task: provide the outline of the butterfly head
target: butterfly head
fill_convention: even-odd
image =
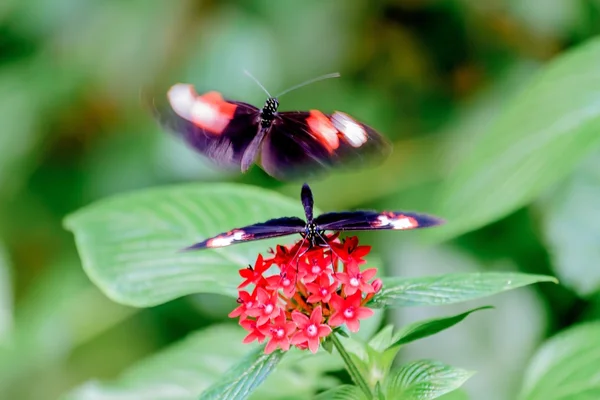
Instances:
[[[263,115],[272,115],[276,113],[278,109],[279,105],[279,102],[277,98],[273,97],[269,97],[266,101],[264,106],[262,110]]]
[[[319,234],[316,223],[310,222],[306,224],[304,236],[314,247],[316,245]]]
[[[266,128],[270,127],[273,120],[274,120],[279,104],[278,99],[273,97],[269,97],[265,103],[265,104],[261,111],[261,127]]]

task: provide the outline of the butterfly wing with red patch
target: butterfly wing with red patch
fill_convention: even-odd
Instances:
[[[243,154],[259,131],[260,115],[260,110],[250,104],[223,99],[218,92],[209,92],[199,96],[192,85],[184,84],[176,84],[169,89],[167,96],[167,102],[162,102],[155,106],[155,113],[163,126],[183,137],[187,144],[222,167],[235,167],[240,168]]]
[[[333,212],[323,214],[315,218],[314,222],[317,226],[318,230],[346,231],[347,230],[405,230],[435,226],[445,222],[441,219],[425,214],[399,211],[395,212],[386,212],[366,211],[363,210],[359,211]]]
[[[304,232],[306,224],[302,219],[295,217],[283,217],[269,220],[263,223],[255,224],[240,228],[234,229],[228,232],[223,233],[186,248],[185,250],[196,250],[208,248],[216,248],[223,247],[242,242],[285,236]]]
[[[324,114],[317,110],[312,110],[308,112],[280,112],[274,120],[270,131],[263,142],[261,150],[261,165],[268,174],[283,180],[296,178],[300,176],[314,175],[343,163],[348,163],[370,160],[377,162],[384,160],[390,152],[390,146],[387,140],[370,127],[356,121],[346,114],[337,111],[330,115]]]

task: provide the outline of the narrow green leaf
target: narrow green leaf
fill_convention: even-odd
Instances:
[[[365,394],[357,387],[352,385],[342,385],[319,394],[313,399],[318,400],[372,400],[366,398]]]
[[[180,253],[181,249],[206,238],[234,228],[283,216],[303,215],[301,204],[297,199],[286,198],[274,192],[250,186],[231,184],[201,184],[175,186],[146,190],[102,200],[67,217],[64,225],[74,233],[84,268],[90,278],[108,297],[120,303],[142,307],[157,305],[190,293],[208,292],[236,296],[239,282],[238,270],[255,260],[257,255],[277,243],[288,243],[291,238],[253,242],[220,249]]]
[[[524,400],[590,400],[600,398],[600,322],[596,321],[579,325],[564,331],[544,343],[534,356],[526,372],[523,387],[519,399]]]
[[[372,306],[387,307],[393,307],[452,304],[489,296],[494,294],[539,282],[558,282],[555,278],[549,276],[518,273],[510,273],[491,272],[487,273],[466,273],[448,274],[435,276],[414,278],[383,278],[384,284],[382,290],[374,296],[371,302]]]
[[[378,400],[385,400],[385,394],[383,390],[380,382],[377,382],[374,388],[374,398]]]
[[[572,288],[582,295],[589,295],[600,289],[600,267],[592,260],[600,260],[600,196],[600,152],[594,152],[591,157],[587,158],[570,177],[555,187],[538,203],[542,212],[543,232],[555,270],[562,283]]]
[[[330,354],[332,354],[333,350],[333,344],[331,340],[327,338],[325,338],[321,344],[322,348],[327,352]]]
[[[468,379],[474,374],[474,372],[452,367],[437,361],[427,360],[420,360],[406,364],[391,372],[389,379],[386,383],[386,399],[418,400],[435,399],[460,387]]]
[[[387,325],[379,331],[376,335],[372,337],[368,344],[376,351],[383,351],[389,347],[392,342],[394,326],[392,325]]]
[[[278,350],[270,354],[264,354],[263,348],[259,347],[249,354],[223,376],[216,385],[206,390],[200,397],[201,400],[240,400],[248,398],[257,387],[265,380],[282,358],[285,353]]]
[[[600,38],[595,38],[550,62],[508,107],[487,133],[481,136],[466,158],[462,160],[450,177],[437,198],[444,200],[436,214],[445,218],[448,224],[430,232],[430,236],[445,238],[475,229],[498,219],[530,202],[550,185],[564,177],[578,164],[580,160],[600,145],[600,69],[596,67],[600,62]]]
[[[490,306],[485,306],[483,307],[479,307],[457,315],[449,317],[437,318],[416,322],[403,327],[395,334],[390,347],[395,346],[399,346],[425,337],[430,336],[449,328],[460,322],[473,312],[481,310],[494,308]]]

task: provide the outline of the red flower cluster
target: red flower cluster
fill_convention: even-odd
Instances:
[[[279,347],[286,352],[292,345],[316,353],[322,339],[332,333],[332,328],[345,324],[352,333],[358,331],[360,325],[359,320],[369,317],[373,314],[372,310],[364,306],[383,285],[379,279],[371,280],[377,271],[374,267],[360,271],[360,265],[365,263],[364,257],[370,252],[370,246],[359,246],[357,237],[351,237],[340,241],[336,234],[326,237],[327,246],[311,247],[303,240],[289,247],[277,246],[271,257],[266,259],[259,255],[254,266],[239,271],[244,281],[239,286],[238,307],[228,315],[233,318],[240,316],[240,325],[250,333],[245,337],[244,344],[256,340],[261,343],[268,338],[264,353],[270,353]],[[274,266],[278,272],[273,275],[263,276]],[[254,288],[251,293],[241,289],[252,284]]]

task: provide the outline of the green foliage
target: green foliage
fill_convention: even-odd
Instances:
[[[223,250],[212,250],[200,252],[181,252],[180,250],[213,235],[256,222],[284,215],[303,215],[302,207],[298,200],[285,198],[269,191],[245,185],[218,184],[214,185],[190,185],[154,189],[104,200],[81,210],[66,219],[65,226],[74,232],[85,270],[93,281],[112,299],[121,303],[140,307],[156,305],[187,294],[204,292],[237,296],[238,270],[249,264],[253,264],[258,253],[281,241],[260,241],[236,246]]]
[[[578,325],[564,331],[553,337],[543,344],[534,356],[526,372],[522,391],[518,399],[527,400],[560,400],[564,399],[577,400],[588,400],[600,398],[600,381],[598,376],[600,361],[600,349],[597,344],[600,336],[600,322],[591,322]]]
[[[474,374],[474,372],[452,367],[437,361],[421,360],[409,363],[400,367],[392,372],[385,386],[386,399],[412,399],[416,400],[425,399],[434,399],[439,397],[458,388],[468,379]]]
[[[266,378],[274,369],[284,354],[282,351],[276,351],[270,354],[264,354],[263,349],[258,348],[243,359],[224,374],[217,383],[201,394],[200,399],[213,400],[220,399],[227,400],[246,399]]]
[[[436,231],[435,235],[455,235],[481,227],[502,217],[532,201],[546,188],[571,172],[582,158],[600,145],[600,137],[597,133],[600,129],[600,70],[595,66],[600,56],[600,39],[596,39],[550,62],[508,107],[492,127],[478,138],[468,155],[461,161],[440,193],[439,198],[443,199],[438,214],[444,216],[449,222],[446,227]]]
[[[600,153],[596,151],[582,163],[572,175],[551,190],[539,203],[544,219],[544,227],[543,232],[553,259],[553,266],[558,276],[565,285],[572,288],[582,295],[587,296],[597,292],[600,287],[600,269],[594,261],[600,259],[600,212],[600,204],[597,200],[600,195]],[[587,208],[588,203],[593,206]]]
[[[315,397],[315,400],[326,400],[330,399],[335,400],[370,400],[358,387],[350,385],[342,385],[324,392]]]
[[[272,192],[243,185],[204,184],[148,190],[101,201],[66,218],[65,224],[75,233],[77,244],[87,272],[97,285],[117,301],[137,305],[154,305],[188,293],[205,292],[229,294],[224,288],[235,288],[239,279],[237,271],[265,246],[263,242],[251,243],[251,250],[241,245],[215,251],[198,252],[198,256],[176,251],[215,233],[282,215],[292,215],[301,213],[299,202],[284,198]],[[375,338],[375,347],[366,344],[361,351],[348,355],[336,344],[347,365],[356,365],[349,372],[357,384],[366,378],[372,389],[379,383],[384,385],[388,397],[397,391],[416,398],[429,390],[433,399],[461,385],[468,377],[466,372],[439,365],[419,365],[415,379],[404,376],[409,369],[396,371],[386,378],[392,363],[401,345],[439,332],[456,324],[478,308],[452,317],[425,321],[409,325],[392,336],[385,329],[383,335]],[[455,274],[417,279],[401,278],[384,278],[384,287],[371,302],[379,306],[440,305],[475,299],[537,282],[554,281],[552,277],[512,273],[478,273],[474,274]],[[278,364],[283,353],[276,352],[266,357],[259,348],[234,366],[202,394],[203,398],[212,399],[247,398]],[[191,340],[161,356],[159,361],[142,366],[130,374],[125,384],[126,389],[131,378],[157,385],[152,393],[162,393],[160,381],[170,376],[163,366],[185,363],[192,354],[206,354],[206,350],[193,348],[197,345],[205,346],[209,342],[203,334],[198,342]],[[124,395],[138,397],[149,388],[141,386]],[[188,368],[192,377],[201,372],[195,364]],[[190,387],[190,383],[178,382],[177,387]],[[94,390],[107,390],[92,386]],[[191,392],[199,392],[197,386]]]
[[[157,126],[140,101],[140,92],[158,98],[174,82],[193,82],[201,90],[218,90],[228,97],[261,106],[265,94],[241,72],[248,68],[272,93],[326,72],[341,71],[342,77],[294,91],[282,99],[282,110],[306,109],[341,110],[376,128],[394,143],[394,153],[380,167],[338,172],[312,184],[317,204],[328,211],[356,208],[403,209],[439,214],[448,219],[447,227],[416,232],[366,234],[360,240],[373,246],[380,274],[387,270],[386,297],[377,297],[380,312],[343,343],[380,400],[385,399],[391,381],[369,362],[405,364],[410,359],[434,358],[479,371],[472,384],[439,397],[448,400],[517,398],[514,382],[521,380],[527,349],[543,339],[522,330],[554,336],[540,348],[526,375],[520,399],[597,399],[596,351],[600,343],[595,321],[581,326],[581,320],[598,318],[598,273],[600,228],[598,198],[600,8],[595,0],[506,1],[500,9],[472,1],[412,2],[383,0],[375,8],[369,1],[281,2],[258,0],[215,2],[136,0],[128,2],[89,0],[0,0],[0,241],[4,250],[0,262],[0,398],[26,400],[66,396],[112,400],[120,398],[195,399],[252,349],[241,344],[240,327],[222,327],[238,282],[237,271],[272,244],[266,241],[202,253],[181,254],[177,250],[214,233],[274,216],[303,215],[297,197],[300,182],[276,183],[255,167],[246,174],[215,169]],[[546,275],[557,275],[563,285],[537,285],[519,292],[547,313],[530,321],[518,320],[521,296],[505,293],[486,318],[494,323],[467,324],[469,345],[457,355],[451,331],[428,355],[416,345],[387,348],[401,332],[413,332],[403,340],[430,334],[457,321],[462,314],[408,324],[388,307],[447,304],[486,296],[522,285],[551,280]],[[366,398],[340,371],[343,367],[340,358],[323,351],[314,356],[298,352],[287,353],[251,398],[312,398],[323,389],[320,398]],[[407,266],[400,253],[413,248],[410,241],[423,235],[434,239],[457,238],[441,247],[415,251]],[[87,277],[83,273],[71,235],[61,228],[64,216],[92,203],[66,222],[74,232]],[[410,277],[445,272],[478,272],[474,275],[414,278],[399,276],[398,269]],[[242,192],[237,202],[219,197],[216,186]],[[507,265],[519,274],[487,275]],[[501,349],[480,366],[485,349]],[[152,187],[158,188],[105,199],[111,195]],[[414,307],[407,311],[416,316],[429,311]],[[165,186],[190,180],[198,185]],[[286,199],[260,187],[288,194]],[[107,212],[114,205],[123,218]],[[423,374],[435,388],[434,375]],[[368,340],[380,325],[387,327]]]
[[[488,296],[538,282],[557,282],[554,278],[547,276],[516,273],[491,273],[449,274],[429,277],[413,278],[384,278],[384,288],[372,298],[372,303],[376,306],[386,306],[391,307],[453,304]]]
[[[436,334],[455,325],[472,313],[490,307],[480,307],[454,316],[420,321],[404,326],[394,334],[392,325],[384,328],[366,343],[358,340],[349,339],[344,341],[353,361],[369,385],[374,389],[379,384],[383,384],[388,387],[387,396],[391,395],[390,390],[398,391],[404,393],[404,388],[400,390],[398,382],[392,383],[398,379],[398,370],[391,370],[391,366],[403,345],[415,340]],[[465,377],[463,382],[458,377],[455,383],[458,388],[469,377]],[[441,395],[442,394],[432,390],[432,394]]]
[[[486,305],[486,307],[481,307],[450,317],[429,319],[425,321],[419,321],[409,325],[405,326],[393,335],[391,342],[388,347],[403,345],[412,341],[420,339],[437,333],[449,328],[465,319],[470,314],[476,311],[493,308]]]
[[[74,349],[85,344],[114,327],[131,316],[137,310],[119,305],[108,299],[87,281],[76,260],[60,260],[59,267],[51,269],[41,276],[42,280],[20,301],[19,313],[14,320],[13,329],[8,331],[4,347],[0,344],[0,392],[5,391],[13,385],[36,371],[65,361]],[[69,338],[58,347],[56,341],[47,338]]]
[[[4,342],[13,324],[13,302],[11,286],[11,278],[12,274],[10,265],[7,254],[5,252],[4,248],[0,243],[0,348],[4,347]]]
[[[314,378],[327,370],[339,368],[339,364],[333,364],[327,361],[328,355],[320,354],[312,358],[297,352],[291,352],[281,361],[283,353],[277,352],[269,356],[264,355],[261,347],[253,347],[242,344],[243,332],[233,324],[224,324],[205,329],[194,333],[178,343],[131,367],[116,380],[105,383],[94,381],[86,383],[65,396],[65,400],[79,400],[116,397],[123,400],[144,398],[149,400],[170,398],[185,399],[210,398],[246,398],[258,384],[268,376],[270,377],[256,392],[253,398],[277,399],[294,393],[297,398],[307,398],[318,389],[330,387],[336,381],[326,380],[320,381]],[[272,370],[276,364],[278,369]]]

